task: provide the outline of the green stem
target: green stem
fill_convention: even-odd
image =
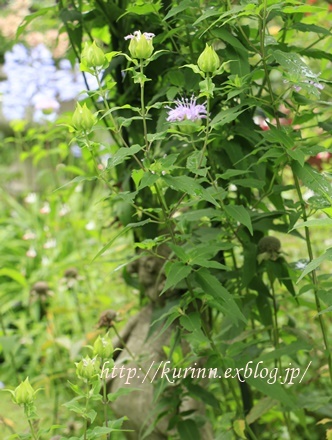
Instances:
[[[28,420],[29,425],[31,433],[31,434],[34,440],[38,440],[38,437],[35,432],[35,429],[34,429],[32,421],[29,418]]]
[[[327,353],[329,373],[331,382],[332,384],[332,357],[330,349],[328,337],[325,324],[323,318],[321,314],[322,309],[318,293],[319,288],[319,284],[316,271],[315,269],[311,271],[311,276],[313,287],[316,307],[318,314],[318,318],[323,338],[325,348]],[[306,209],[301,190],[300,186],[299,181],[295,173],[293,171],[293,176],[297,193],[300,203],[302,214],[303,221],[306,222],[308,218],[307,216]],[[314,259],[311,241],[309,229],[308,227],[305,227],[305,235],[307,250],[310,262]]]
[[[144,69],[143,60],[140,60],[140,72],[142,76],[142,79],[140,83],[141,99],[141,114],[143,123],[143,127],[144,141],[146,146],[146,150],[148,153],[149,147],[149,143],[147,137],[147,132],[146,113],[145,105],[144,92],[144,85],[145,83],[143,79],[144,71]]]
[[[107,391],[107,386],[106,381],[104,378],[102,381],[103,400],[104,414],[104,418],[105,426],[108,427],[108,415],[107,408],[108,410]],[[108,433],[107,436],[107,440],[110,440],[110,433]],[[101,359],[101,363],[103,366],[104,360],[104,359]]]

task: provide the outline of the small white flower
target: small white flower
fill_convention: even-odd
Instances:
[[[94,230],[96,226],[94,221],[91,221],[87,223],[85,227],[87,230]]]
[[[32,204],[36,202],[37,200],[37,194],[35,193],[30,193],[25,197],[24,201],[29,204]]]
[[[32,247],[31,246],[27,252],[26,251],[26,256],[30,258],[34,258],[38,255],[37,254],[36,250]]]
[[[48,249],[55,248],[56,246],[56,240],[54,239],[50,239],[44,243],[43,247],[44,249]]]
[[[36,234],[30,231],[28,231],[23,235],[22,239],[23,237],[23,240],[32,240],[36,238]]]
[[[41,209],[40,208],[40,213],[43,214],[49,214],[51,211],[50,206],[48,202],[45,202]]]

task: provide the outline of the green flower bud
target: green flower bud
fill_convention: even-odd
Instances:
[[[218,54],[215,51],[212,47],[206,44],[206,46],[204,50],[199,57],[197,61],[198,66],[202,72],[209,73],[214,73],[220,66],[220,62]]]
[[[94,378],[95,376],[99,374],[100,370],[96,357],[95,356],[92,360],[89,356],[87,356],[79,362],[75,363],[76,367],[76,372],[77,376],[83,379],[87,379],[90,380]]]
[[[106,67],[107,63],[107,61],[104,52],[97,46],[95,42],[91,44],[86,43],[82,52],[81,57],[82,64],[89,68],[99,68]]]
[[[77,103],[76,108],[73,114],[72,119],[72,123],[76,130],[80,131],[81,130],[85,132],[89,132],[95,124],[96,123],[96,119],[92,112],[88,109],[85,103],[84,103],[82,107],[79,103]]]
[[[152,54],[154,49],[152,41],[154,34],[150,33],[143,33],[142,35],[140,31],[135,31],[133,35],[129,35],[124,38],[126,39],[130,39],[129,50],[132,58],[139,59],[145,59],[149,58]]]
[[[94,356],[98,356],[103,359],[110,358],[112,355],[114,350],[113,347],[112,342],[110,337],[106,333],[105,337],[98,336],[93,346],[93,352]]]
[[[202,124],[202,120],[198,119],[193,121],[189,120],[186,120],[182,121],[177,124],[178,130],[184,134],[192,134],[198,131],[200,128]]]
[[[34,400],[35,396],[35,392],[31,385],[29,381],[29,380],[28,376],[25,381],[20,384],[15,390],[13,394],[13,399],[16,403],[20,405],[23,404],[31,404]]]

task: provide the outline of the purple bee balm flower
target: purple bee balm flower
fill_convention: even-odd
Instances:
[[[179,99],[175,101],[176,106],[174,109],[170,107],[165,107],[169,109],[167,120],[169,122],[178,122],[186,120],[195,121],[200,120],[207,117],[207,113],[206,104],[196,104],[196,99],[193,95],[190,99],[186,98]]]

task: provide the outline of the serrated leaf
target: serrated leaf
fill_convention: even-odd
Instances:
[[[306,78],[310,80],[317,79],[317,76],[302,59],[299,54],[291,52],[283,52],[280,50],[274,50],[276,49],[270,51],[271,54],[275,59],[285,70],[289,74],[299,78]]]
[[[188,315],[181,316],[180,321],[180,323],[187,331],[192,332],[196,330],[201,328],[201,318],[198,312],[195,312]]]
[[[313,32],[318,34],[327,35],[331,35],[331,32],[327,29],[313,24],[309,24],[298,22],[296,22],[292,24],[291,28],[303,32]]]
[[[246,379],[250,386],[260,391],[263,395],[271,397],[271,398],[280,402],[287,408],[292,409],[297,408],[297,404],[296,401],[289,391],[289,390],[284,389],[282,385],[277,381],[272,384],[267,383],[267,379],[262,379],[256,376],[251,376]]]
[[[207,390],[201,386],[190,381],[187,385],[188,390],[190,395],[194,396],[199,398],[199,400],[214,408],[218,409],[220,407],[220,403],[218,399],[215,397],[213,393]]]
[[[195,277],[196,281],[206,294],[211,295],[218,303],[222,307],[224,315],[228,317],[236,324],[240,321],[247,322],[246,318],[242,313],[237,304],[232,296],[220,282],[216,277],[210,274],[210,272],[205,269],[201,269],[195,273]]]
[[[303,184],[316,193],[325,196],[332,205],[332,188],[331,183],[327,180],[325,176],[314,169],[306,163],[302,168],[299,163],[295,162],[292,165],[293,172],[303,183]]]
[[[294,226],[290,231],[304,227],[319,227],[332,226],[332,219],[330,218],[325,218],[321,219],[314,219],[303,222]]]
[[[146,224],[151,222],[151,219],[147,219],[136,223],[130,223],[127,225],[100,250],[95,256],[92,260],[93,261],[94,261],[101,255],[113,244],[115,240],[123,234],[134,228],[138,228]]]
[[[246,417],[246,420],[248,424],[249,425],[253,423],[259,419],[266,413],[271,409],[279,403],[275,400],[270,397],[264,397],[254,404],[253,408],[250,411]]]
[[[229,123],[230,122],[234,121],[240,114],[247,110],[247,108],[244,108],[239,110],[239,107],[233,107],[235,108],[230,108],[222,111],[217,114],[212,120],[211,123],[211,127],[215,127],[214,128],[222,126]]]
[[[76,176],[76,177],[63,185],[55,189],[53,192],[55,192],[71,184],[76,183],[80,183],[86,181],[91,181],[96,180],[99,178],[96,176]]]
[[[17,28],[16,35],[16,39],[18,39],[25,30],[28,25],[36,18],[45,15],[49,12],[54,11],[55,7],[56,6],[49,6],[51,7],[46,7],[38,9],[39,10],[35,12],[24,17],[23,23]]]
[[[172,7],[163,19],[163,21],[166,21],[171,18],[188,9],[188,8],[191,9],[195,6],[194,2],[191,0],[185,0],[181,2],[180,3],[180,4],[176,6]]]
[[[108,159],[107,168],[109,169],[114,167],[122,163],[130,157],[141,151],[143,147],[140,147],[142,146],[136,144],[128,148],[124,147],[121,147],[112,157]]]
[[[241,224],[247,227],[251,235],[253,235],[253,230],[250,216],[247,210],[241,205],[225,205],[224,207],[226,214]]]
[[[142,389],[140,388],[128,387],[121,387],[123,388],[119,388],[116,392],[109,393],[107,396],[108,401],[111,402],[115,402],[117,398],[123,395],[127,395],[134,391],[138,391],[142,392]]]
[[[314,259],[307,265],[301,275],[297,281],[297,283],[303,279],[306,275],[310,273],[322,264],[322,262],[326,260],[331,261],[332,261],[332,248],[328,248],[325,253]]]
[[[180,261],[176,261],[178,262],[168,262],[165,268],[166,276],[166,280],[165,285],[161,293],[163,293],[169,289],[174,287],[180,282],[184,279],[190,274],[192,270],[190,266],[186,265]]]

